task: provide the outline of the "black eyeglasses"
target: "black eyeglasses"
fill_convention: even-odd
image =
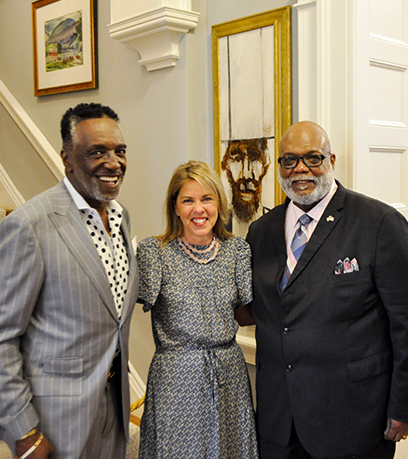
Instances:
[[[321,166],[325,158],[331,155],[331,152],[324,155],[322,154],[313,154],[302,156],[283,156],[278,158],[278,162],[283,169],[292,169],[296,168],[300,160],[302,160],[305,166],[310,168],[317,167]]]

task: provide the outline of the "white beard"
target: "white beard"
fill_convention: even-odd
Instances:
[[[331,167],[327,173],[318,177],[312,177],[299,175],[295,177],[286,178],[282,178],[280,169],[278,176],[279,182],[283,190],[290,199],[295,203],[301,205],[311,205],[318,202],[324,198],[330,190],[334,179],[334,169]],[[299,195],[292,189],[292,183],[298,180],[311,180],[315,183],[315,187],[312,192],[306,195]]]

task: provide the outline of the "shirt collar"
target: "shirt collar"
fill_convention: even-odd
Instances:
[[[99,217],[99,213],[95,209],[91,207],[83,197],[83,196],[79,194],[67,177],[66,176],[62,179],[69,192],[78,210],[89,210],[98,215]],[[115,200],[107,201],[107,207],[108,211],[114,209],[116,213],[121,213],[123,210],[119,203]]]
[[[328,204],[334,195],[338,188],[337,184],[334,179],[330,189],[330,190],[324,198],[309,211],[305,212],[311,217],[318,222],[325,210]],[[294,204],[292,199],[288,205],[287,214],[290,219],[290,222],[288,222],[292,227],[296,226],[298,221],[299,217],[305,213],[304,211]]]

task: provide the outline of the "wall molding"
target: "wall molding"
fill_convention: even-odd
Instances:
[[[248,364],[255,365],[256,363],[256,343],[255,338],[238,333],[236,336],[236,340],[237,342],[240,346],[244,355],[245,360]]]
[[[385,37],[381,35],[373,33],[371,33],[369,34],[370,38],[384,42],[392,44],[395,44],[403,47],[408,48],[408,47],[407,43],[404,42],[399,40],[393,39],[389,37]]]
[[[131,399],[131,403],[134,403],[144,396],[146,392],[146,386],[136,370],[130,361],[128,361],[129,374],[129,380]],[[143,405],[132,413],[136,415],[136,416],[141,417],[144,409]]]
[[[175,66],[180,56],[179,49],[179,43],[184,35],[197,27],[198,21],[200,14],[192,11],[173,8],[164,6],[158,8],[125,18],[107,25],[111,38],[118,40],[122,43],[131,45],[140,55],[141,59],[137,62],[145,67],[148,71],[152,71]]]
[[[407,71],[407,67],[403,65],[395,64],[391,62],[387,62],[382,60],[376,59],[370,59],[369,61],[369,65],[372,66],[382,68],[388,70],[403,72]]]
[[[407,126],[405,123],[401,122],[386,121],[382,120],[378,120],[370,119],[369,121],[369,125],[376,126],[390,127],[399,128],[407,128]]]
[[[385,146],[369,146],[369,152],[372,153],[392,153],[403,154],[407,152],[407,147],[403,147]]]
[[[146,391],[146,386],[136,370],[130,361],[128,362],[129,370],[129,379],[131,390],[137,399],[141,398],[145,393]]]
[[[63,164],[59,155],[35,124],[23,108],[11,93],[0,78],[0,102],[35,149],[44,161],[55,177],[59,180],[64,176]]]
[[[12,201],[16,208],[23,204],[25,201],[23,197],[16,187],[4,168],[0,162],[0,183],[5,191]]]

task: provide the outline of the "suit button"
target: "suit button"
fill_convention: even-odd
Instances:
[[[288,335],[289,333],[289,328],[285,327],[284,329],[283,327],[283,333],[284,335]]]
[[[288,372],[288,373],[292,371],[293,368],[292,365],[287,365],[286,371]]]

